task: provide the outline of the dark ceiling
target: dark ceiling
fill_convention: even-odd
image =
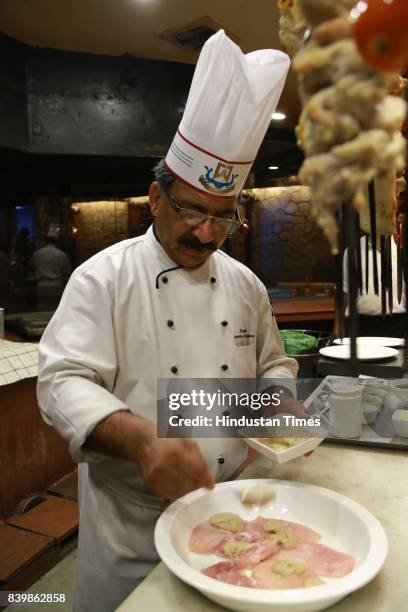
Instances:
[[[3,0],[0,6],[1,29],[9,36],[0,35],[0,112],[3,120],[0,126],[0,177],[3,195],[2,205],[35,195],[93,196],[144,195],[151,181],[153,164],[165,154],[180,119],[198,54],[171,43],[170,33],[201,22],[226,28],[245,52],[264,47],[279,47],[276,3],[271,0],[257,0],[257,14],[245,0],[207,1],[205,6],[188,0],[157,0],[153,3],[145,1],[112,0],[65,0],[63,4],[50,0]],[[253,166],[252,184],[261,187],[272,185],[279,179],[295,175],[304,157],[296,144],[294,130],[299,110],[295,81],[290,73],[278,108],[288,116],[282,122],[272,122]],[[270,170],[268,166],[279,166],[278,170]]]

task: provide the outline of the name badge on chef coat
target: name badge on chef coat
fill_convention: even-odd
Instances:
[[[251,333],[251,331],[244,328],[240,328],[238,332],[234,334],[234,338],[236,346],[247,346],[252,345],[254,341],[255,335]]]

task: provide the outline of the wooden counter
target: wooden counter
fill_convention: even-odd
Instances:
[[[28,339],[17,333],[6,329],[5,331],[4,340],[15,342],[37,342],[37,340],[32,340]]]
[[[325,320],[330,320],[334,318],[335,308],[335,301],[334,297],[296,297],[287,299],[273,299],[271,302],[275,313],[276,319],[278,323]]]
[[[40,493],[60,478],[73,471],[76,466],[69,454],[67,444],[56,431],[45,423],[41,416],[36,397],[36,385],[37,379],[33,377],[22,380],[0,387],[0,521],[11,515],[25,496],[35,493]]]
[[[68,452],[68,445],[53,428],[46,424],[41,415],[36,398],[36,376],[0,384],[0,591],[26,590],[61,559],[61,542],[65,542],[78,528],[78,506],[74,498],[76,494],[76,466]],[[32,345],[26,357],[32,357],[37,351],[36,345]],[[10,341],[21,338],[7,331],[6,339]],[[36,369],[34,365],[30,365],[30,369]]]

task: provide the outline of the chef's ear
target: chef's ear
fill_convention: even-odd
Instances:
[[[160,207],[161,193],[159,185],[156,181],[150,185],[149,194],[149,202],[151,210],[153,216],[157,216]]]

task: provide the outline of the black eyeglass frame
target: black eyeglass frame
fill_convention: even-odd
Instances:
[[[227,236],[233,235],[243,224],[238,207],[236,207],[233,218],[219,217],[214,215],[210,215],[201,211],[199,211],[181,206],[169,192],[166,192],[166,195],[173,208],[178,214],[182,211],[195,215],[199,218],[202,216],[202,220],[198,223],[197,227],[208,219],[211,219],[214,225],[215,220],[219,223],[218,227],[222,230],[222,224],[226,226],[225,232]],[[228,223],[232,225],[229,229],[228,227]]]

